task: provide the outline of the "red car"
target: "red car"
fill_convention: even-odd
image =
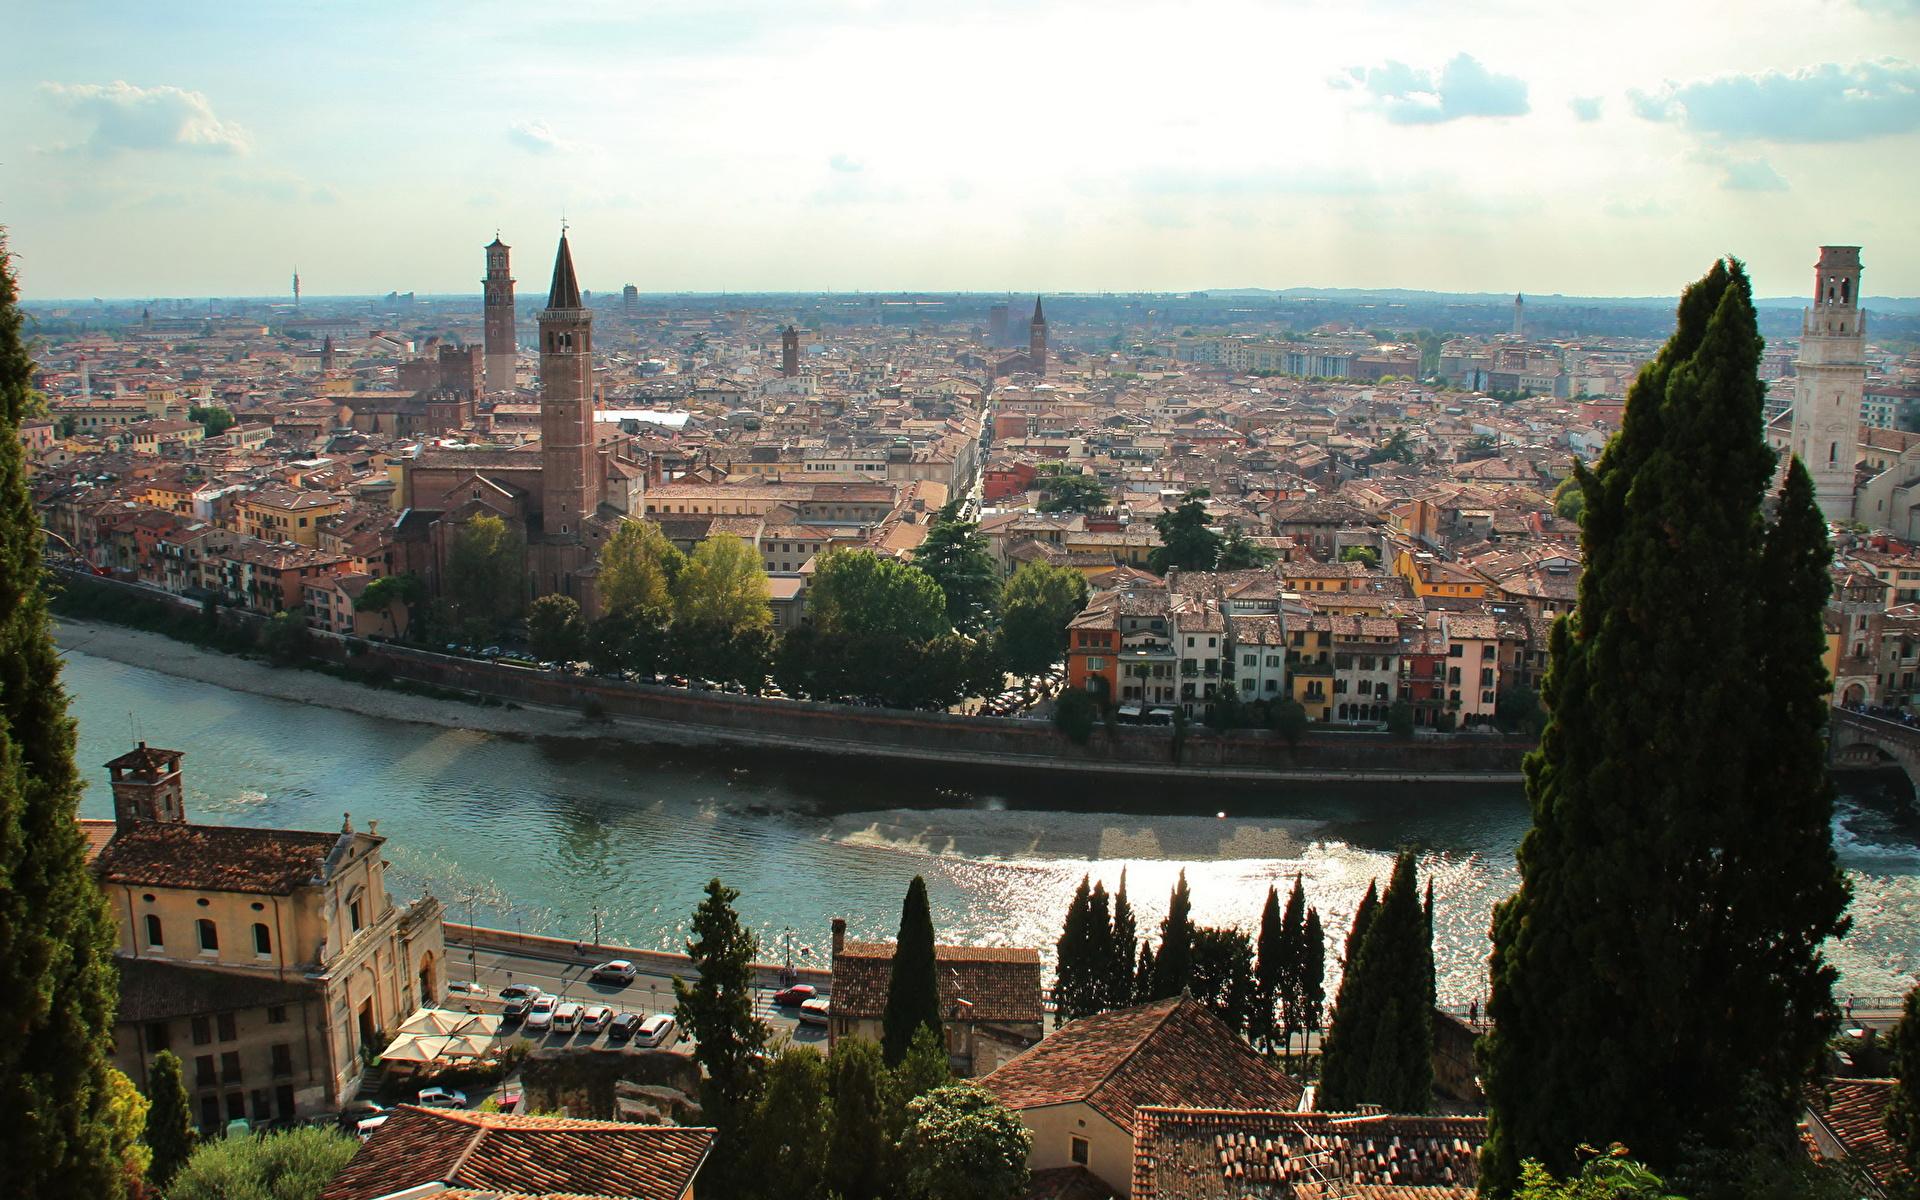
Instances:
[[[774,994],[773,1005],[789,1007],[802,1005],[805,1001],[816,997],[817,991],[814,986],[801,984],[783,989]]]

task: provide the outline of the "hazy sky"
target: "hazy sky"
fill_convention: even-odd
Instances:
[[[256,295],[283,292],[297,264],[307,293],[478,291],[482,247],[498,229],[514,249],[522,291],[543,285],[562,213],[571,222],[582,283],[596,290],[921,289],[1113,290],[1302,285],[1670,295],[1723,251],[1747,258],[1763,295],[1804,292],[1819,243],[1864,244],[1868,294],[1920,295],[1920,0],[1493,0],[1459,5],[1390,0],[1249,3],[1004,0],[561,0],[555,4],[0,0],[9,48],[0,81],[0,206],[29,296]]]

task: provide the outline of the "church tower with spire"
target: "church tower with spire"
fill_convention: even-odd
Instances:
[[[1812,476],[1819,506],[1830,521],[1845,522],[1854,518],[1856,468],[1859,458],[1859,420],[1865,381],[1864,329],[1866,314],[1859,306],[1862,269],[1859,246],[1823,246],[1817,263],[1813,305],[1804,312],[1799,354],[1795,364],[1796,389],[1792,419],[1792,447]]]
[[[538,318],[540,344],[542,489],[543,532],[550,537],[579,535],[583,521],[598,508],[592,365],[592,314],[583,302],[564,229],[559,242],[547,304]]]
[[[515,385],[516,348],[514,284],[509,265],[509,248],[497,235],[494,241],[486,247],[486,275],[483,280],[484,312],[484,386],[488,393],[512,392]]]
[[[1041,300],[1037,295],[1035,306],[1029,327],[1029,347],[1028,351],[1029,369],[1033,374],[1044,377],[1047,372],[1047,323],[1042,306]]]

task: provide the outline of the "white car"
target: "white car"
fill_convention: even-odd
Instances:
[[[571,1033],[576,1030],[583,1012],[582,1004],[568,1000],[553,1011],[551,1024],[555,1032]]]
[[[636,1046],[652,1048],[670,1045],[677,1030],[675,1018],[668,1014],[660,1013],[649,1017],[641,1023],[633,1038],[633,1042]]]
[[[449,982],[447,988],[448,994],[455,994],[473,996],[485,996],[489,993],[486,987],[474,981],[455,980]]]
[[[613,1018],[614,1010],[606,1005],[597,1004],[585,1008],[580,1021],[580,1031],[590,1035],[597,1035],[606,1028]]]
[[[533,1001],[524,1019],[523,1028],[534,1031],[549,1029],[553,1022],[555,1011],[560,1002],[557,996],[542,994]]]
[[[415,1101],[420,1106],[432,1108],[459,1108],[464,1109],[467,1105],[467,1098],[463,1092],[437,1087],[430,1087],[419,1090]]]
[[[594,982],[624,985],[632,983],[637,975],[637,967],[632,962],[625,960],[613,960],[596,965],[591,972],[591,977]]]

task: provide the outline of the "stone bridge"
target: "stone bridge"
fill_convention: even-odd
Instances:
[[[1829,735],[1829,762],[1834,768],[1865,768],[1899,766],[1915,787],[1920,792],[1920,727],[1835,706],[1831,712]]]

